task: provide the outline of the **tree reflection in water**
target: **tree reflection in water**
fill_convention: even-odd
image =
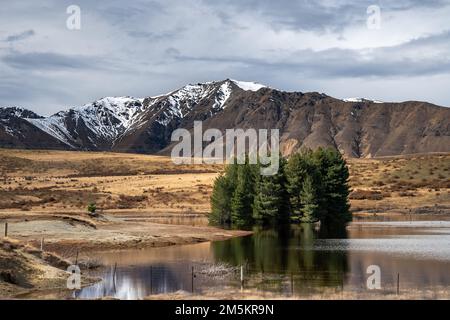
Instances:
[[[311,224],[287,225],[277,229],[264,229],[258,226],[254,230],[254,234],[246,237],[234,238],[227,241],[213,242],[211,246],[215,261],[236,265],[246,265],[246,275],[249,279],[248,283],[252,283],[252,278],[269,279],[279,279],[278,284],[281,288],[289,279],[295,282],[295,290],[299,291],[308,288],[339,287],[343,285],[349,267],[347,250],[317,250],[314,243],[320,239],[347,239],[346,225],[328,227]],[[277,280],[271,283],[276,284]]]

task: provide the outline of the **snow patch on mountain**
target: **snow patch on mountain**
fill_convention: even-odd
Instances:
[[[20,131],[18,132],[9,127],[6,119],[0,119],[0,125],[1,123],[3,127],[5,132],[9,135],[15,138],[16,134],[20,134]]]
[[[225,81],[218,87],[219,82],[211,82],[195,84],[196,85],[190,84],[185,86],[180,89],[169,94],[165,97],[158,96],[164,109],[159,115],[155,121],[166,127],[174,118],[182,119],[199,103],[204,99],[214,96],[215,101],[211,108],[211,112],[216,112],[222,110],[224,107],[226,102],[231,95],[232,89],[229,81]]]
[[[64,122],[64,118],[58,117],[56,115],[46,118],[38,119],[26,118],[26,120],[34,125],[38,128],[52,136],[71,147],[74,148],[76,147],[71,143],[71,136],[65,126]]]
[[[384,102],[376,100],[372,100],[363,98],[358,98],[354,97],[356,98],[348,98],[342,99],[342,101],[347,102],[357,103],[360,102],[367,102],[380,103],[384,103]]]
[[[261,89],[261,88],[265,88],[268,87],[264,85],[259,83],[253,82],[247,82],[235,80],[231,80],[232,82],[242,89],[246,91],[255,91],[255,92]]]
[[[225,82],[220,86],[219,90],[216,95],[215,100],[215,102],[212,108],[215,110],[222,110],[224,107],[226,102],[229,98],[231,96],[232,90],[232,89],[229,82]]]
[[[106,97],[82,106],[59,112],[49,117],[40,119],[25,119],[57,139],[74,148],[78,135],[77,129],[84,127],[88,129],[87,135],[90,141],[95,145],[94,141],[98,140],[102,141],[112,141],[129,128],[143,112],[143,99],[138,99],[130,97]],[[75,126],[69,131],[67,125],[73,119]]]

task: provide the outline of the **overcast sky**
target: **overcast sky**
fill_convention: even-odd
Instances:
[[[450,0],[341,1],[325,0],[287,0],[283,1],[261,0],[167,0],[153,1],[29,0],[11,1],[1,0],[0,19],[0,106],[22,106],[45,115],[70,107],[84,104],[105,96],[128,96],[143,97],[165,93],[186,84],[231,78],[247,81],[254,81],[287,91],[319,91],[338,98],[361,97],[386,101],[423,100],[450,107]],[[68,30],[66,22],[70,15],[66,11],[71,4],[81,8],[81,30]],[[367,18],[374,15],[366,10],[371,5],[378,5],[381,10],[380,29],[367,28]]]

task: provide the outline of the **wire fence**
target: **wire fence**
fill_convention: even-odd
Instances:
[[[415,281],[413,275],[409,275],[403,280],[400,273],[388,275],[381,279],[381,288],[372,291],[367,285],[367,276],[338,271],[320,270],[304,270],[300,271],[282,270],[263,270],[247,266],[233,266],[218,264],[202,264],[198,265],[178,264],[173,266],[161,265],[146,266],[141,268],[118,268],[116,264],[107,272],[102,275],[102,282],[81,291],[79,297],[90,298],[113,296],[120,298],[142,298],[152,295],[165,294],[182,291],[198,295],[208,292],[228,289],[239,290],[247,290],[251,292],[268,293],[278,296],[290,298],[306,297],[359,298],[370,298],[374,296],[386,296],[404,298],[421,298],[432,299],[449,297],[450,285],[444,283],[439,286],[418,286],[419,281]]]

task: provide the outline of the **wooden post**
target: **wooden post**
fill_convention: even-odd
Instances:
[[[150,294],[154,293],[153,292],[152,287],[152,272],[153,274],[152,270],[152,266],[150,266]]]
[[[41,238],[40,247],[40,251],[43,252],[44,242],[44,237]]]
[[[244,268],[242,264],[241,266],[240,273],[241,289],[241,291],[244,287]]]
[[[77,249],[76,256],[75,265],[79,264],[78,263],[78,260],[79,252]]]
[[[7,237],[8,235],[8,224],[9,223],[5,222],[5,226],[4,237]]]
[[[293,297],[294,293],[294,285],[293,272],[291,272],[291,294]]]
[[[400,289],[400,275],[398,272],[397,277],[397,295],[399,295]]]
[[[192,266],[191,277],[191,292],[194,293],[194,266]]]
[[[114,293],[116,293],[116,275],[117,263],[115,263],[113,273],[113,283]]]

